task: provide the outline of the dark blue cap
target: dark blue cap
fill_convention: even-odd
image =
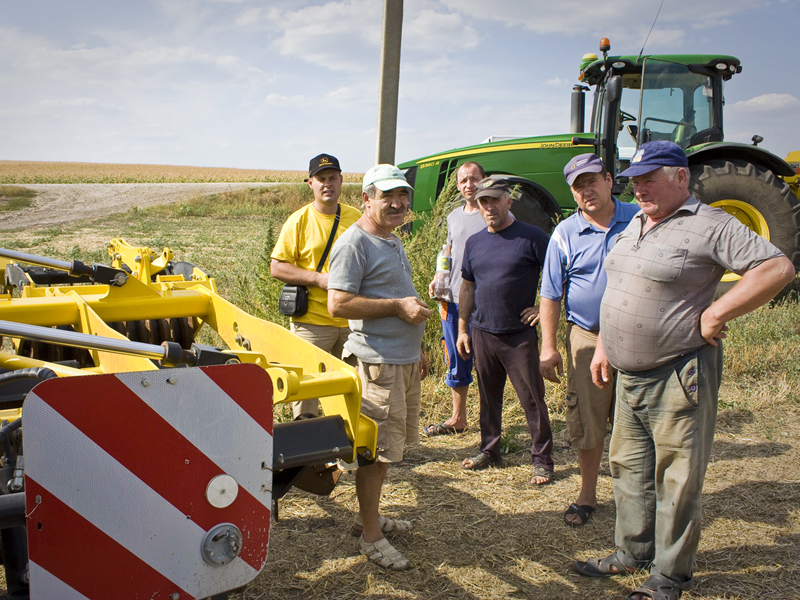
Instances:
[[[631,177],[645,174],[666,166],[675,166],[688,168],[688,160],[682,148],[673,142],[664,140],[658,140],[642,144],[635,152],[631,160],[630,167],[618,175],[622,176]]]
[[[572,186],[576,178],[580,175],[587,172],[600,173],[604,167],[602,160],[596,155],[591,153],[587,153],[573,157],[565,167],[563,171],[565,177],[568,185]]]

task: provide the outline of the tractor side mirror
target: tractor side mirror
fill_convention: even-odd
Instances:
[[[616,75],[610,78],[606,86],[606,102],[613,103],[620,101],[622,90],[622,76]]]

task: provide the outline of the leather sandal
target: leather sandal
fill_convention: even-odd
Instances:
[[[382,533],[386,534],[395,533],[404,533],[413,530],[414,526],[412,522],[408,520],[399,519],[395,519],[379,515],[379,523]],[[363,532],[363,521],[361,515],[357,513],[350,531],[352,536],[359,537]]]
[[[359,549],[360,553],[379,566],[394,571],[401,571],[408,570],[411,566],[410,561],[407,559],[384,538],[372,543],[365,542],[362,534],[359,540]]]
[[[490,466],[502,466],[502,460],[494,461],[488,454],[481,452],[469,458],[462,462],[462,468],[465,470],[469,470],[474,471],[486,469]],[[464,464],[467,460],[471,462],[471,467]]]
[[[582,576],[591,577],[611,577],[621,575],[627,576],[635,572],[640,569],[625,566],[618,557],[618,553],[615,552],[601,559],[591,558],[586,561],[576,561],[573,566],[574,570]],[[644,566],[639,568],[646,568]]]
[[[682,590],[678,584],[672,580],[660,574],[658,575],[652,575],[646,580],[629,595],[626,600],[678,600],[682,594]]]
[[[540,466],[535,466],[532,470],[532,474],[530,484],[533,485],[546,485],[551,483],[553,476],[553,471],[544,467]],[[545,481],[538,483],[533,481],[533,479],[538,477],[545,479]]]

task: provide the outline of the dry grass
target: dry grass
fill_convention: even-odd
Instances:
[[[345,474],[331,497],[319,498],[294,490],[280,503],[280,520],[272,526],[269,563],[240,599],[332,599],[381,598],[470,599],[539,598],[622,598],[647,577],[643,574],[610,581],[580,578],[569,569],[573,561],[607,554],[614,549],[614,507],[611,481],[605,459],[598,487],[599,507],[590,524],[580,529],[569,528],[561,521],[564,508],[576,497],[580,483],[575,452],[570,447],[561,421],[554,417],[556,480],[546,487],[531,487],[529,457],[525,449],[506,456],[506,467],[475,473],[462,471],[459,461],[476,452],[480,437],[474,427],[463,435],[422,440],[422,444],[409,450],[403,463],[391,468],[382,503],[384,514],[414,519],[416,530],[391,540],[415,565],[409,573],[388,573],[359,556],[348,528],[357,508],[352,474]],[[781,423],[773,423],[773,411],[756,411],[745,418],[741,412],[723,410],[704,492],[704,528],[696,565],[694,587],[683,596],[689,599],[798,598],[794,585],[800,574],[800,483],[795,466],[800,457],[800,412],[796,404],[782,403]],[[521,423],[522,413],[510,395],[504,417],[506,424]],[[470,394],[470,424],[476,423],[477,396]],[[774,425],[780,434],[771,440],[765,436],[765,423]],[[530,439],[523,433],[519,440],[525,447]]]
[[[156,165],[22,161],[0,161],[0,183],[7,184],[84,183],[140,183],[269,182],[302,182],[307,175],[307,170],[290,171]],[[361,174],[344,173],[345,182],[360,182]]]

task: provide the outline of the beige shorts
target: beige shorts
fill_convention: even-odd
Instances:
[[[350,332],[349,327],[341,327],[318,325],[291,321],[290,326],[290,331],[307,341],[322,349],[337,358],[341,358],[344,347]],[[305,400],[292,402],[293,414],[294,419],[303,414],[310,414],[317,415],[319,411],[319,403],[317,399],[309,399]]]
[[[362,397],[361,412],[376,421],[378,426],[377,449],[377,460],[385,462],[398,462],[402,460],[405,444],[419,444],[420,380],[418,363],[400,365],[365,363],[359,359],[357,368],[362,382]]]
[[[614,382],[616,378],[616,370],[611,369],[611,385],[606,389],[599,389],[592,381],[590,366],[594,355],[598,334],[585,330],[572,323],[568,323],[566,336],[567,362],[566,423],[573,446],[582,450],[589,450],[603,442],[606,435],[607,422],[613,422],[614,396]]]

